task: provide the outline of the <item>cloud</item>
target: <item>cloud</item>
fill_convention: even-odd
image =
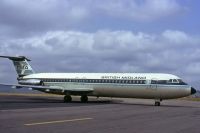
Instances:
[[[99,6],[98,7],[107,14],[116,17],[121,18],[125,18],[137,21],[151,21],[170,16],[178,15],[179,14],[185,10],[185,7],[181,6],[176,0],[146,0],[142,1],[132,0],[109,0],[111,1],[106,1],[106,4],[99,4]]]
[[[175,0],[145,0],[141,1],[135,0],[86,0],[72,0],[33,0],[35,1],[23,0],[16,1],[10,0],[2,0],[0,3],[0,35],[4,37],[10,36],[17,37],[32,36],[37,34],[42,34],[48,31],[69,30],[78,30],[87,31],[93,29],[94,32],[100,29],[103,23],[107,25],[111,25],[115,22],[119,20],[123,22],[130,21],[134,22],[141,21],[145,23],[149,23],[149,21],[154,21],[165,18],[171,17],[175,15],[181,15],[185,8],[181,5]]]
[[[177,44],[182,44],[183,43],[184,44],[187,40],[187,42],[192,43],[192,41],[196,41],[197,40],[192,38],[184,32],[180,31],[176,31],[168,30],[166,31],[162,34],[164,38],[165,37],[169,42],[173,42]]]
[[[1,15],[0,23],[0,27],[7,29],[0,32],[3,36],[4,35],[6,30],[8,35],[9,36],[14,36],[14,37],[18,36],[18,37],[43,33],[50,30],[57,30],[66,29],[70,27],[76,27],[80,25],[89,15],[89,13],[88,9],[80,4],[76,4],[76,2],[73,2],[69,0],[37,0],[33,1],[25,0],[14,1],[10,0],[4,0],[0,1],[0,17]],[[9,29],[11,29],[10,33]]]
[[[32,63],[34,69],[38,72],[154,72],[171,73],[182,77],[191,83],[194,79],[196,85],[197,83],[196,79],[199,75],[199,62],[200,58],[199,56],[200,52],[199,45],[200,41],[199,36],[186,33],[182,31],[172,30],[166,30],[159,34],[150,34],[142,32],[120,31],[101,30],[93,33],[73,31],[56,31],[48,32],[39,36],[30,37],[18,39],[0,40],[0,55],[24,55],[29,57],[33,60]],[[5,80],[6,75],[12,75],[14,72],[7,69],[12,64],[3,65],[6,63],[1,63],[1,72],[0,79]]]
[[[70,62],[75,62],[81,67],[78,67],[79,71],[104,71],[104,66],[104,62],[109,69],[106,69],[106,71],[119,71],[134,72],[134,69],[127,69],[131,66],[138,67],[136,70],[147,71],[161,72],[162,71],[180,72],[187,67],[185,63],[195,62],[199,59],[198,55],[200,50],[198,47],[200,40],[196,36],[190,35],[180,31],[167,30],[160,34],[149,34],[140,32],[136,33],[129,31],[116,31],[102,30],[94,33],[90,33],[73,31],[60,31],[48,32],[42,36],[38,36],[22,39],[4,40],[1,42],[0,51],[1,54],[7,54],[11,55],[15,54],[32,56],[46,60],[45,58],[48,57],[53,59],[57,58],[61,61],[66,60],[74,60],[70,61],[63,62],[63,70],[66,65],[66,70],[70,71],[72,64],[71,66]],[[99,65],[94,67],[89,64],[94,64],[92,63]],[[177,46],[180,42],[182,44]],[[44,61],[47,63],[49,61]],[[56,68],[57,62],[55,66]]]
[[[187,69],[186,67],[186,72],[191,75],[200,75],[200,68],[199,70],[200,66],[200,63],[199,62],[196,62],[188,64]]]

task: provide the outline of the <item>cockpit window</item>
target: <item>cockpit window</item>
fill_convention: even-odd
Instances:
[[[168,82],[168,83],[172,83],[172,79],[171,78]]]
[[[176,79],[169,79],[168,82],[168,84],[178,84],[180,82]]]
[[[176,79],[173,79],[173,83],[178,83],[180,82]]]
[[[184,85],[188,85],[181,80],[182,79],[169,79],[168,82],[168,84],[175,84]]]
[[[186,85],[188,84],[184,82],[180,79],[178,79],[180,85]]]
[[[169,78],[168,83],[173,83],[173,81],[174,80],[170,79]]]
[[[149,83],[154,84],[165,84],[178,85],[188,85],[180,79],[170,79],[168,80],[151,80],[151,82]]]

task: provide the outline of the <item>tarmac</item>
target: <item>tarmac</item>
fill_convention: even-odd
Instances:
[[[74,102],[70,103],[63,103],[63,97],[57,96],[27,95],[16,95],[0,94],[0,133],[64,133],[135,133],[190,133],[200,133],[200,102],[181,100],[171,100],[163,101],[160,107],[154,105],[154,100],[135,99],[99,98],[101,99],[89,98],[89,103],[82,103],[79,101],[79,97],[73,97]]]

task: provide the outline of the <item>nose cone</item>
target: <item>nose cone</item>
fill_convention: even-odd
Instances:
[[[191,89],[191,95],[196,93],[196,91],[192,86]]]

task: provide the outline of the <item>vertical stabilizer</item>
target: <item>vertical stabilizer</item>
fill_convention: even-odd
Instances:
[[[0,56],[2,58],[7,58],[13,61],[13,63],[15,67],[17,73],[19,77],[22,77],[28,75],[35,73],[34,72],[32,68],[29,64],[28,61],[32,61],[31,60],[23,56],[13,57],[15,56]]]

